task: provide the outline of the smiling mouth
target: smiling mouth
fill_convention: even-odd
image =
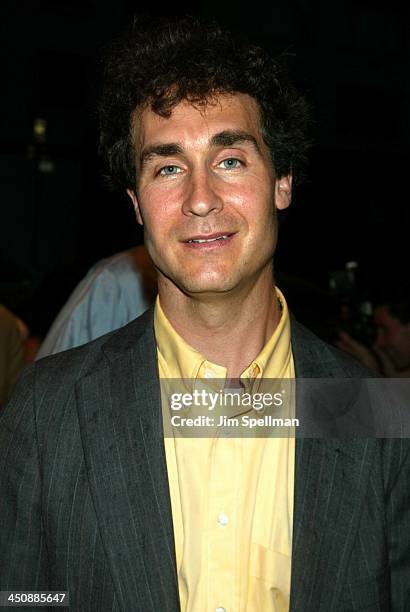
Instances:
[[[229,238],[231,235],[229,234],[225,234],[227,235],[222,235],[217,237],[206,239],[190,239],[186,242],[189,244],[196,243],[208,243],[212,242],[225,240]]]

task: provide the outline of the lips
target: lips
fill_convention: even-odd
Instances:
[[[218,233],[194,235],[183,241],[184,246],[191,250],[195,250],[199,252],[208,252],[225,247],[231,243],[237,232],[216,232]]]
[[[227,240],[229,238],[233,235],[231,232],[218,232],[218,233],[202,235],[195,235],[184,241],[188,244],[205,244],[214,242]]]

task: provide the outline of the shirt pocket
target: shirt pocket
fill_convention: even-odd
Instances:
[[[291,561],[291,557],[287,555],[261,545],[253,543],[251,546],[250,565],[250,584],[248,604],[247,610],[281,611],[288,608],[290,593]]]

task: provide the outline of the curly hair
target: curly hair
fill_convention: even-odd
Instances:
[[[221,94],[245,93],[257,100],[260,109],[262,135],[271,152],[274,169],[278,177],[292,173],[294,180],[300,180],[309,144],[306,133],[309,120],[308,108],[304,99],[288,82],[278,61],[273,60],[265,51],[233,36],[216,25],[202,22],[195,18],[186,17],[173,20],[135,20],[127,35],[111,47],[105,66],[103,87],[99,108],[101,133],[100,150],[107,164],[109,184],[120,189],[135,188],[137,179],[131,130],[134,111],[138,108],[150,107],[152,111],[163,117],[169,117],[174,107],[185,99],[194,105],[205,105]]]

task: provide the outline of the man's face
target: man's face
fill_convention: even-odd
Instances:
[[[138,222],[144,225],[146,246],[159,272],[159,286],[171,283],[189,296],[229,292],[255,284],[258,277],[271,271],[273,253],[275,248],[277,224],[275,206],[281,209],[289,206],[291,194],[291,177],[275,178],[270,153],[262,137],[257,103],[249,96],[243,94],[221,95],[216,102],[197,109],[186,101],[174,107],[171,118],[163,118],[148,109],[136,115],[134,123],[137,179],[136,193],[128,192],[134,204]]]
[[[410,368],[410,324],[403,324],[391,314],[387,305],[381,305],[375,308],[374,318],[377,330],[376,346],[387,353],[397,370],[402,370]]]

